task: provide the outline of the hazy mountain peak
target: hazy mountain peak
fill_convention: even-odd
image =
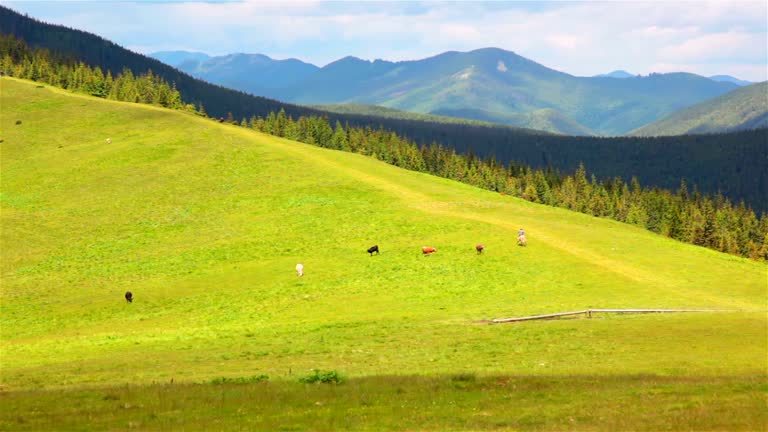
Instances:
[[[715,81],[722,82],[730,82],[740,86],[746,86],[754,83],[749,81],[739,79],[729,75],[715,75],[713,76],[709,76],[708,78]]]
[[[595,75],[595,77],[602,77],[617,78],[621,79],[626,78],[630,78],[635,76],[623,70],[614,70],[614,71],[604,74]]]
[[[209,60],[211,56],[202,52],[179,50],[175,50],[171,51],[161,51],[148,54],[148,56],[156,59],[164,63],[175,67],[186,62],[192,62],[197,63]]]
[[[328,66],[335,64],[348,64],[371,63],[370,61],[362,59],[358,57],[349,55],[328,64]]]
[[[502,49],[497,47],[485,47],[469,51],[468,53],[490,54],[493,55],[512,55],[519,56],[515,52],[507,50]]]

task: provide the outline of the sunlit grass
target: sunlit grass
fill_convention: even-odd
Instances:
[[[3,397],[20,405],[13,412],[33,411],[33,401],[90,394],[80,388],[150,384],[154,382],[205,383],[219,377],[270,376],[270,386],[294,393],[296,377],[315,369],[338,370],[354,382],[377,383],[377,376],[412,376],[416,394],[433,377],[469,373],[485,384],[490,376],[561,377],[558,386],[567,386],[568,377],[631,377],[610,391],[626,395],[630,407],[637,387],[632,377],[657,374],[685,387],[685,377],[709,383],[704,393],[714,412],[743,410],[732,390],[741,381],[760,384],[749,391],[764,394],[766,378],[766,265],[677,242],[620,223],[530,203],[422,174],[404,171],[361,156],[316,148],[181,113],[72,95],[5,77],[0,80],[2,263],[0,331]],[[482,324],[493,318],[592,308],[709,308],[735,311],[709,314],[612,316],[584,319],[497,325]],[[490,424],[435,423],[434,429],[492,428]],[[395,424],[392,411],[371,412],[383,429]],[[529,247],[517,247],[514,240],[520,226],[528,231]],[[149,397],[160,388],[135,389],[136,398]],[[518,417],[512,418],[498,427],[525,427]],[[432,257],[421,256],[424,244],[439,249]],[[382,254],[371,257],[364,250],[378,243]],[[540,399],[540,416],[556,406]],[[293,267],[301,261],[306,275],[298,279]],[[671,409],[677,402],[672,397],[656,401]],[[706,415],[712,429],[729,428]],[[482,256],[474,253],[477,242],[487,246]],[[133,304],[123,300],[127,289],[135,295]],[[556,429],[567,424],[547,421],[543,425]],[[595,405],[609,400],[598,393]]]

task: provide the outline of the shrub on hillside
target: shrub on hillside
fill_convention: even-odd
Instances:
[[[303,377],[299,378],[299,382],[307,384],[318,383],[331,383],[338,384],[342,383],[344,379],[341,374],[334,370],[329,371],[313,370],[312,373]]]

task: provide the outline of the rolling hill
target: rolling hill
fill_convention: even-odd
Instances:
[[[768,128],[768,82],[763,82],[742,87],[726,94],[695,105],[631,132],[631,135],[642,136],[663,136],[708,133],[719,133],[762,128]]]
[[[1,428],[16,430],[95,428],[188,429],[362,429],[499,430],[626,429],[633,425],[652,430],[673,424],[685,429],[761,430],[768,421],[763,408],[766,377],[765,265],[670,240],[627,225],[531,203],[388,165],[371,158],[305,145],[180,112],[77,95],[4,76],[0,80],[2,169],[0,336],[3,351]],[[484,324],[492,318],[602,307],[615,308],[657,307],[722,309],[732,312],[620,316],[502,325]],[[312,369],[341,371],[350,381],[332,386],[298,384],[297,379],[313,373]],[[520,226],[529,233],[529,246],[516,247],[513,239]],[[422,258],[421,245],[436,246],[438,253]],[[378,243],[382,254],[370,258],[365,249]],[[306,275],[297,278],[293,267],[303,262]],[[487,247],[483,256],[473,250],[479,241]],[[122,298],[130,289],[134,303]]]

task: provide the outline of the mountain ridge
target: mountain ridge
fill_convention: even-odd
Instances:
[[[594,77],[603,77],[618,78],[620,79],[634,77],[635,75],[629,73],[623,70],[615,70],[606,74],[602,74],[594,75]]]
[[[755,82],[744,80],[728,75],[714,75],[707,78],[711,79],[715,81],[726,82],[731,82],[740,86],[745,86],[755,84]]]
[[[267,89],[256,89],[241,83],[239,88],[259,92],[274,98],[304,105],[359,104],[376,105],[423,114],[471,113],[473,119],[503,123],[526,128],[543,127],[534,120],[536,111],[557,112],[557,118],[566,119],[561,129],[551,122],[543,123],[549,132],[609,135],[621,135],[678,110],[737,88],[737,83],[719,82],[699,75],[687,73],[651,74],[644,76],[633,76],[620,70],[623,80],[611,76],[579,77],[553,69],[511,51],[493,47],[488,47],[464,52],[448,51],[421,59],[400,61],[366,60],[353,56],[346,56],[308,73],[287,85]],[[184,68],[195,76],[195,70]]]

